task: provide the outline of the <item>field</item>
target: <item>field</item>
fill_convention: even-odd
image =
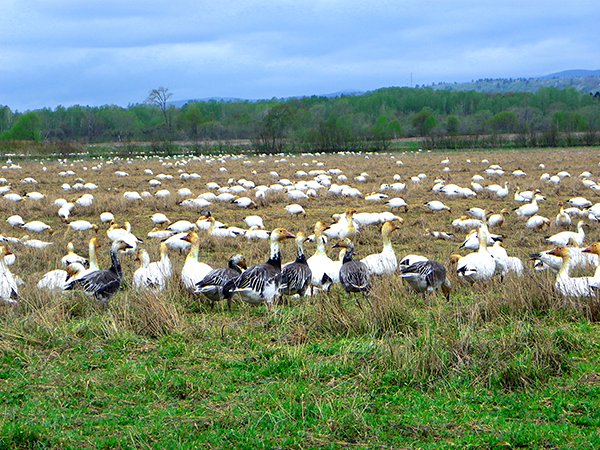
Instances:
[[[471,207],[511,210],[521,204],[513,200],[514,189],[542,191],[539,214],[553,220],[559,210],[557,203],[581,195],[596,204],[596,193],[582,184],[581,172],[590,171],[592,180],[600,181],[599,148],[518,151],[386,154],[284,155],[256,157],[180,157],[121,159],[21,160],[14,155],[0,171],[14,193],[42,192],[44,200],[1,201],[0,234],[20,238],[26,233],[7,224],[5,218],[18,213],[25,221],[42,220],[54,228],[54,235],[27,233],[54,244],[43,251],[14,242],[6,243],[17,259],[8,269],[23,280],[18,305],[0,304],[0,448],[464,448],[600,448],[600,315],[597,302],[567,302],[554,290],[554,273],[533,271],[528,254],[551,248],[543,237],[561,231],[554,227],[538,232],[525,228],[525,220],[509,214],[503,227],[492,230],[503,235],[506,251],[524,262],[525,272],[472,287],[458,278],[448,263],[451,254],[468,252],[458,249],[467,232],[454,230],[451,223]],[[445,264],[453,287],[449,303],[439,291],[425,298],[409,291],[398,275],[373,280],[373,290],[361,307],[336,284],[329,292],[269,307],[234,302],[230,311],[221,302],[211,309],[203,299],[185,291],[178,277],[186,255],[170,251],[175,273],[166,290],[155,296],[131,288],[131,277],[138,264],[128,255],[121,256],[125,283],[106,308],[80,292],[52,295],[35,288],[44,273],[59,267],[69,241],[85,257],[92,232],[73,232],[57,217],[56,198],[72,201],[87,192],[95,197],[91,207],[74,207],[70,220],[83,219],[99,225],[99,267],[109,267],[109,242],[98,214],[110,210],[118,223],[129,222],[153,261],[158,260],[159,242],[145,236],[154,227],[149,216],[162,211],[172,220],[197,220],[200,211],[179,205],[178,188],[189,187],[194,197],[207,191],[208,181],[224,186],[242,179],[269,186],[285,177],[295,182],[314,178],[297,171],[339,169],[363,196],[346,198],[319,190],[317,197],[296,201],[279,192],[256,200],[257,209],[242,209],[231,203],[214,202],[209,208],[214,217],[228,225],[246,228],[243,217],[259,213],[268,227],[311,233],[317,219],[331,223],[331,216],[353,206],[360,212],[390,211],[387,204],[363,199],[399,174],[406,187],[402,192],[383,192],[406,199],[409,211],[396,213],[405,221],[391,238],[396,255],[420,254]],[[200,261],[223,268],[231,254],[242,253],[251,265],[268,259],[269,243],[242,238],[219,238],[201,233]],[[503,200],[486,191],[471,199],[449,198],[431,190],[437,178],[468,188],[474,174],[484,175],[482,185],[510,183],[510,194]],[[356,239],[356,259],[381,251],[380,226],[363,227]],[[154,192],[168,188],[171,196],[130,201],[123,199],[124,191]],[[426,228],[456,234],[453,241],[424,238]],[[539,179],[543,172],[552,175],[565,169],[572,175],[555,184]],[[598,224],[587,219],[586,246],[599,239]],[[307,216],[292,217],[283,209],[289,203],[302,203]],[[62,183],[96,183],[98,190],[63,190]],[[440,199],[453,210],[431,213],[423,204]],[[295,258],[294,243],[283,244],[283,261]],[[503,167],[504,175],[485,175],[484,170],[494,163]],[[148,184],[160,173],[173,176],[156,188]],[[410,178],[422,173],[427,176],[415,184]],[[181,173],[198,174],[201,178],[180,178]],[[307,255],[314,254],[315,244],[306,244]],[[526,177],[510,175],[516,169],[524,170]],[[366,181],[353,180],[365,171]],[[38,184],[22,183],[29,176]],[[75,175],[59,176],[70,169]]]

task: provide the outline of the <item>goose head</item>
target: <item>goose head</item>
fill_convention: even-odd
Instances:
[[[595,242],[593,243],[580,251],[584,252],[599,255],[600,255],[600,242]]]
[[[562,258],[568,257],[569,255],[568,247],[566,246],[558,246],[548,252],[548,254]]]
[[[236,254],[234,255],[233,255],[229,258],[228,263],[229,267],[236,266],[242,269],[247,269],[247,265],[245,257],[240,254]]]
[[[296,236],[288,232],[286,229],[282,228],[277,228],[271,232],[270,240],[273,242],[280,242],[290,238],[292,239],[296,238]]]

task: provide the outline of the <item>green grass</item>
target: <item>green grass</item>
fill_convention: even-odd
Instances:
[[[238,305],[233,313],[199,307],[197,314],[184,311],[185,304],[176,305],[181,321],[154,337],[121,318],[137,304],[133,295],[119,295],[106,312],[84,307],[74,317],[52,324],[27,314],[28,324],[11,322],[20,314],[8,311],[2,325],[0,448],[393,448],[436,448],[453,446],[481,448],[597,448],[600,444],[600,367],[598,327],[570,309],[557,308],[529,313],[519,310],[474,313],[470,297],[461,296],[448,305],[440,298],[428,298],[428,304],[399,290],[393,292],[397,302],[376,300],[361,312],[352,300],[337,290],[313,304],[297,304],[269,310]],[[74,298],[69,306],[72,312],[79,300]],[[520,321],[509,314],[522,314]],[[188,300],[174,297],[174,303]]]

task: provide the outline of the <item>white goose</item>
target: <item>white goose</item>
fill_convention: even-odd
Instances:
[[[74,263],[86,264],[88,260],[81,256],[76,254],[73,243],[69,242],[67,245],[67,255],[63,256],[61,260],[62,266],[66,268],[69,264]]]
[[[495,272],[496,268],[496,263],[487,248],[487,238],[488,232],[487,227],[484,223],[480,228],[478,233],[479,241],[479,248],[477,252],[472,253],[460,258],[457,262],[456,271],[459,277],[466,279],[472,284],[477,281],[487,281],[491,279]]]
[[[17,302],[20,298],[16,281],[14,276],[6,266],[4,262],[5,257],[12,253],[4,246],[0,246],[0,300],[4,301],[4,302],[13,304]]]
[[[140,267],[133,273],[133,288],[141,290],[146,290],[153,293],[158,293],[162,291],[166,285],[166,280],[167,278],[161,261],[154,262],[150,263],[150,258],[147,251],[143,249],[137,251],[135,260],[140,261]]]
[[[516,215],[523,218],[530,217],[534,215],[539,211],[539,207],[537,204],[536,198],[533,198],[531,202],[514,209]]]
[[[315,238],[317,245],[316,253],[308,259],[307,263],[312,273],[311,284],[312,286],[322,290],[328,290],[334,278],[332,266],[334,265],[334,261],[327,256],[325,246],[325,242],[323,232],[327,230],[328,226],[323,221],[319,221],[315,223],[314,232]]]
[[[181,279],[186,289],[195,290],[196,284],[204,278],[212,269],[208,264],[200,262],[198,259],[199,255],[199,236],[194,232],[184,234],[180,239],[191,244],[189,252],[181,272]]]
[[[558,246],[548,252],[549,255],[553,255],[562,258],[562,264],[557,276],[555,287],[561,295],[568,297],[582,297],[595,296],[595,289],[592,287],[599,281],[592,277],[578,277],[574,278],[570,276],[571,265],[570,262],[570,252],[566,246]]]
[[[571,238],[577,245],[581,247],[585,238],[585,232],[583,227],[588,227],[590,226],[583,221],[579,221],[577,227],[577,232],[565,231],[546,237],[546,241],[547,241],[557,246],[567,246]]]
[[[381,253],[372,254],[367,256],[361,260],[367,267],[370,275],[391,275],[398,269],[398,262],[391,241],[391,235],[395,230],[399,229],[395,222],[385,222],[382,227],[381,231],[383,244],[383,248]]]

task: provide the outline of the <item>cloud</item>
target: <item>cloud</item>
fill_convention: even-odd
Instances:
[[[595,19],[600,11],[598,2],[519,1],[485,2],[470,0],[417,2],[384,0],[369,2],[351,0],[257,1],[225,0],[221,2],[146,0],[87,2],[71,0],[39,1],[11,1],[0,4],[0,103],[19,110],[75,104],[127,104],[143,101],[149,89],[168,86],[176,99],[214,97],[266,98],[328,93],[348,89],[368,90],[393,85],[409,85],[412,73],[415,84],[484,78],[537,76],[572,68],[597,69],[600,53],[597,46],[600,36]]]

